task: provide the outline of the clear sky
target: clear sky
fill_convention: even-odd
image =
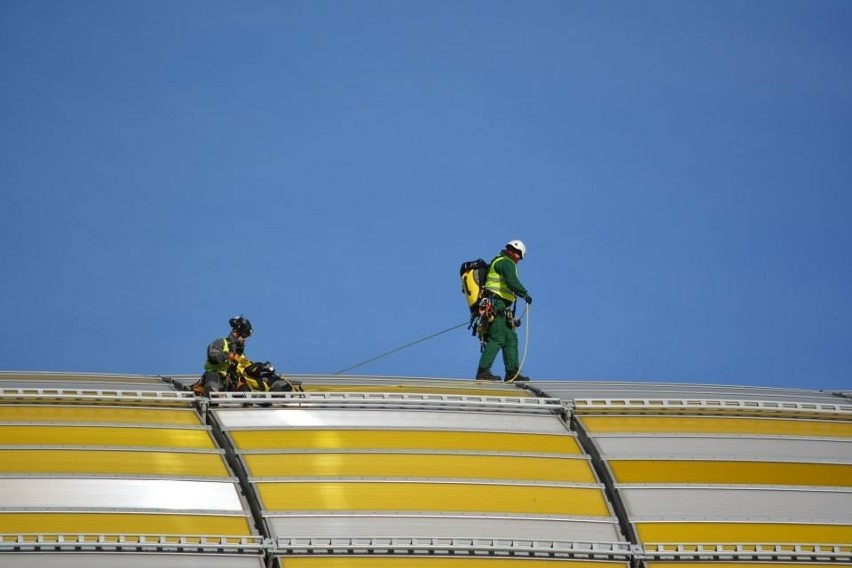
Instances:
[[[161,374],[199,373],[208,342],[227,333],[229,316],[244,314],[255,324],[246,354],[292,373],[332,373],[467,320],[457,269],[463,260],[493,257],[509,239],[524,239],[529,251],[518,272],[533,298],[524,373],[535,379],[649,380],[852,389],[852,2],[844,0],[445,1],[0,0],[0,185],[2,196],[0,369]],[[478,342],[462,327],[350,371],[357,374],[472,378],[479,356]]]

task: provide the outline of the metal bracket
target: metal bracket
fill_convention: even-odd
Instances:
[[[549,414],[557,414],[563,411],[562,401],[557,398],[505,397],[419,393],[347,392],[215,392],[210,394],[209,402],[211,406],[225,407],[232,406],[290,407],[333,408],[412,409],[483,411],[496,410],[503,412]]]
[[[191,392],[182,391],[91,389],[16,388],[0,388],[0,403],[30,403],[37,402],[80,403],[84,404],[95,403],[116,403],[136,405],[142,404],[149,405],[189,406],[195,402],[195,395]]]
[[[417,538],[381,537],[367,538],[279,538],[276,542],[272,554],[322,554],[421,555],[443,554],[458,556],[487,555],[493,556],[548,557],[587,559],[627,560],[633,554],[630,543],[614,542],[603,543],[589,542],[568,542],[482,538],[443,538],[421,537]]]
[[[675,560],[754,561],[758,560],[811,562],[816,561],[835,561],[852,562],[852,544],[773,544],[747,543],[705,544],[655,543],[647,546],[638,554],[645,560]]]
[[[33,551],[37,552],[50,551],[136,551],[159,552],[202,552],[262,554],[272,545],[259,536],[205,535],[191,535],[93,534],[33,533],[20,534],[0,534],[0,551]]]
[[[586,414],[591,412],[610,413],[702,414],[706,413],[719,414],[745,414],[754,413],[762,416],[771,415],[813,415],[823,417],[837,417],[848,419],[852,416],[852,404],[815,403],[792,401],[763,401],[732,399],[697,399],[637,398],[627,399],[605,398],[574,398],[574,408],[577,413]]]

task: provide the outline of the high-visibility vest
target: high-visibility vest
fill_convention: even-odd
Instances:
[[[204,366],[205,371],[214,371],[223,374],[227,373],[231,364],[231,362],[227,357],[223,362],[219,363],[212,363],[208,358]],[[230,352],[230,343],[227,338],[224,338],[224,343],[223,352],[228,353]]]
[[[516,296],[506,283],[502,277],[495,269],[498,262],[512,262],[511,259],[503,255],[499,255],[491,262],[487,276],[485,286],[486,289],[501,297],[509,303],[516,301]]]

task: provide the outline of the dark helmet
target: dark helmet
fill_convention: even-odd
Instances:
[[[234,317],[229,320],[229,324],[231,325],[233,331],[239,336],[243,337],[247,337],[251,336],[252,332],[252,325],[250,321],[243,316],[237,316],[239,317]]]

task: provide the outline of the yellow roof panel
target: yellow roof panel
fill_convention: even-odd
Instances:
[[[635,524],[640,539],[646,546],[658,543],[707,544],[728,543],[763,543],[768,544],[785,543],[834,544],[852,543],[852,525],[803,524],[789,523],[758,523],[680,522],[640,522]]]
[[[198,414],[192,409],[121,407],[100,406],[94,407],[79,406],[31,405],[0,406],[0,422],[56,422],[97,423],[144,424],[156,425],[197,426],[203,424]]]
[[[610,516],[601,488],[593,488],[451,483],[399,482],[260,482],[256,484],[265,509],[271,511],[337,510],[475,512],[518,513],[591,516]]]
[[[36,474],[84,474],[139,475],[151,475],[175,477],[195,476],[208,477],[230,477],[222,455],[217,453],[199,453],[154,451],[148,452],[112,450],[30,449],[9,449],[0,451],[0,473],[5,474],[31,473]]]
[[[209,432],[205,429],[83,426],[0,425],[0,446],[4,445],[99,446],[198,449],[212,449],[216,446]]]
[[[577,455],[582,453],[574,437],[570,435],[511,433],[445,431],[389,430],[346,430],[288,429],[284,430],[261,430],[231,431],[230,435],[238,449],[294,449],[317,450],[349,450],[388,449],[486,451],[565,454]]]
[[[248,466],[250,475],[254,477],[385,477],[494,479],[539,480],[565,482],[597,483],[588,460],[543,457],[448,454],[329,453],[312,453],[308,454],[270,454],[242,455]]]
[[[777,462],[756,462],[708,460],[609,460],[609,464],[618,483],[625,484],[649,484],[664,483],[770,485],[852,486],[852,464],[838,464]]]

